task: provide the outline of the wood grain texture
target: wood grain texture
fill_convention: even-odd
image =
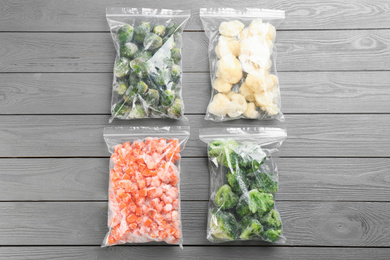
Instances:
[[[388,227],[390,223],[388,216],[390,209],[390,203],[356,202],[311,202],[307,201],[295,202],[278,201],[276,205],[281,215],[283,223],[283,233],[286,238],[286,245],[295,246],[363,246],[390,247],[390,236]],[[0,235],[0,245],[100,245],[107,230],[107,202],[1,202],[0,207],[0,227],[2,231]],[[182,217],[184,240],[184,245],[212,245],[206,239],[207,202],[203,201],[189,202],[185,200],[182,204]],[[222,246],[239,245],[267,245],[266,243],[245,241],[232,243],[221,244]]]
[[[0,31],[107,31],[108,27],[105,18],[105,7],[110,6],[116,6],[120,7],[129,6],[128,2],[122,0],[113,2],[106,0],[95,1],[91,0],[83,1],[72,0],[64,2],[59,0],[37,0],[33,1],[21,0],[3,0],[0,6]],[[286,10],[286,20],[280,29],[344,29],[377,28],[389,28],[389,6],[382,1],[378,0],[371,1],[367,0],[348,1],[336,0],[325,1],[321,0],[311,1],[309,6],[306,1],[298,0],[282,0],[277,2],[264,0],[258,1],[251,0],[245,2],[245,7],[251,7]],[[136,7],[186,9],[191,9],[192,17],[186,28],[190,30],[201,30],[202,26],[199,17],[199,7],[222,7],[243,8],[242,2],[237,1],[229,2],[218,0],[212,2],[203,0],[194,2],[189,2],[176,0],[170,1],[162,1],[158,4],[154,1],[132,2],[130,7]]]
[[[278,71],[301,71],[386,70],[390,70],[390,30],[366,30],[350,31],[281,31],[277,37],[278,58],[276,63]],[[110,33],[0,33],[0,72],[112,72],[115,52]],[[208,40],[203,32],[188,32],[183,34],[183,68],[185,72],[208,72]]]
[[[286,115],[286,123],[270,121],[261,121],[262,126],[287,127],[289,136],[282,148],[282,156],[349,157],[359,156],[376,157],[390,157],[390,145],[388,141],[390,137],[390,114],[372,115],[362,115]],[[50,157],[109,156],[103,138],[103,127],[108,126],[108,116],[63,115],[35,116],[14,116],[2,115],[0,123],[0,157]],[[191,136],[182,156],[206,156],[206,145],[198,140],[198,131],[200,127],[216,127],[214,122],[204,120],[202,115],[188,115],[189,121],[155,120],[115,121],[114,125],[121,126],[191,125]],[[248,120],[236,120],[230,122],[218,124],[222,127],[233,126],[258,126],[260,121]]]
[[[389,158],[302,158],[281,158],[278,163],[279,175],[279,191],[277,195],[277,200],[296,200],[315,201],[319,200],[334,201],[390,201],[390,180],[388,174]],[[56,158],[48,159],[0,159],[0,201],[37,201],[42,200],[47,201],[92,200],[107,200],[108,172],[109,158]],[[181,163],[181,200],[209,200],[209,175],[206,158],[184,158]]]
[[[0,259],[10,259],[19,260],[28,258],[32,260],[61,259],[75,259],[79,260],[84,259],[102,259],[106,260],[121,259],[126,259],[130,256],[134,258],[147,259],[153,260],[158,259],[226,259],[225,255],[231,259],[254,259],[261,255],[261,258],[272,260],[288,259],[291,260],[310,260],[314,259],[323,260],[333,259],[348,260],[364,260],[372,258],[379,260],[387,260],[390,253],[390,249],[386,248],[331,248],[327,247],[323,248],[301,247],[246,247],[242,248],[232,247],[219,247],[215,246],[201,247],[185,247],[182,249],[176,246],[155,246],[151,247],[131,246],[124,246],[109,248],[101,248],[96,246],[80,247],[62,247],[52,246],[48,247],[24,247],[20,248],[12,247],[0,247]]]
[[[16,73],[12,74],[0,74],[0,114],[108,114],[111,106],[110,102],[112,77],[112,73],[71,73],[67,74],[57,73]],[[390,113],[390,73],[382,71],[383,72],[280,72],[279,76],[282,94],[282,108],[284,113]],[[210,78],[208,73],[185,73],[183,77],[183,95],[185,103],[185,110],[186,114],[197,113],[204,113],[210,98]]]

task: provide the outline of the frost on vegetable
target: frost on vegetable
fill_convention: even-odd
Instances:
[[[209,240],[217,242],[233,240],[237,239],[238,233],[238,224],[233,214],[213,209],[208,223],[210,231],[208,238]]]
[[[214,203],[220,208],[224,210],[233,208],[237,203],[238,201],[238,196],[232,191],[230,186],[228,185],[224,185],[222,186],[221,186],[215,195]]]

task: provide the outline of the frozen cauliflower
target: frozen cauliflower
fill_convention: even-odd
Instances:
[[[235,93],[230,96],[230,101],[231,101],[229,106],[228,115],[233,118],[238,117],[244,113],[246,111],[247,107],[247,103],[245,99],[245,97],[240,94]]]
[[[253,102],[255,101],[254,94],[254,93],[250,87],[244,82],[245,83],[242,83],[239,89],[239,93],[244,96],[247,101]]]
[[[255,95],[255,99],[256,103],[261,109],[265,111],[270,115],[275,115],[279,113],[279,110],[277,106],[274,101],[275,100],[277,96],[277,92],[273,91],[274,92],[268,91],[262,91],[264,92],[256,93]]]
[[[248,74],[248,75],[245,82],[246,84],[253,92],[258,93],[264,91],[269,91],[276,87],[278,83],[278,79],[275,75],[271,74],[262,76],[250,74]]]
[[[216,78],[213,85],[214,89],[215,89],[219,92],[229,92],[231,90],[232,86],[233,85],[220,78]]]
[[[261,19],[255,19],[257,20],[253,20],[249,26],[249,34],[252,35],[256,35],[260,36],[266,40],[270,40],[273,43],[275,39],[276,34],[276,30],[274,26],[273,26],[269,23],[263,23]]]
[[[226,36],[238,36],[240,32],[244,29],[245,25],[239,21],[238,20],[234,20],[234,21],[227,22],[223,22],[220,24],[219,31],[220,34]]]
[[[212,102],[209,104],[208,111],[210,113],[219,116],[226,116],[227,112],[228,113],[230,105],[230,99],[224,94],[218,93],[220,94],[215,95]]]
[[[243,114],[245,117],[253,119],[257,118],[259,113],[258,112],[256,109],[256,107],[254,103],[252,102],[250,103],[248,103],[247,108],[245,112]]]
[[[234,38],[233,37],[221,36],[219,38],[218,45],[216,46],[215,51],[219,59],[220,58],[224,56],[230,54],[236,57],[238,57],[240,53],[240,42]]]
[[[218,69],[216,75],[216,76],[223,79],[224,80],[229,83],[234,84],[238,83],[241,79],[243,75],[243,74],[240,62],[237,58],[232,55],[224,55],[218,62],[217,67],[218,65]]]
[[[225,95],[230,99],[228,100],[231,100],[232,95],[237,94],[236,92],[232,91],[231,91]]]

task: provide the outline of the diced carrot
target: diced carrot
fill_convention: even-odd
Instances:
[[[144,226],[149,226],[153,223],[152,222],[150,219],[146,219],[148,220],[144,221],[143,225],[144,223]]]
[[[129,216],[128,216],[126,220],[128,221],[126,222],[132,223],[136,221],[138,217],[134,214],[133,214]]]
[[[147,193],[145,189],[141,189],[139,192],[139,196],[141,197],[145,197],[147,194]]]
[[[111,235],[109,236],[108,237],[108,242],[111,246],[112,245],[116,242],[115,238]]]
[[[137,216],[141,216],[142,214],[142,208],[141,207],[137,207],[135,211],[135,212]]]

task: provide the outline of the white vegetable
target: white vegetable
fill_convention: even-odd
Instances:
[[[219,116],[226,116],[226,115],[228,112],[230,104],[230,100],[229,99],[226,95],[220,93],[216,95],[215,95],[212,102],[209,104],[208,111],[210,113]]]
[[[239,93],[244,96],[247,101],[254,102],[255,100],[254,93],[250,87],[249,89],[249,87],[245,82],[243,83],[242,83],[239,89]]]
[[[259,114],[254,103],[250,102],[252,103],[248,103],[247,108],[245,112],[243,114],[245,117],[253,119],[258,117],[258,113]]]
[[[236,92],[232,91],[231,91],[227,94],[226,95],[229,99],[230,101],[232,96],[232,95],[237,94]]]
[[[229,92],[231,90],[232,86],[233,85],[229,83],[220,78],[216,78],[213,84],[213,87],[219,92]]]
[[[215,49],[215,51],[219,59],[220,58],[224,56],[230,54],[236,57],[238,57],[240,53],[240,42],[232,37],[222,36],[220,36],[219,39],[218,44]]]
[[[245,99],[244,96],[241,95],[236,93],[236,94],[231,95],[230,99],[231,101],[229,106],[228,115],[231,117],[237,117],[241,115],[245,112],[247,108],[247,104]]]
[[[225,55],[219,60],[217,65],[218,69],[216,74],[217,77],[221,78],[227,82],[233,84],[235,84],[240,81],[243,75],[241,66],[240,62],[237,58],[232,55]]]
[[[238,20],[234,20],[234,21],[227,22],[223,22],[220,24],[219,31],[221,35],[228,36],[238,36],[240,32],[244,29],[245,25],[239,21]]]

